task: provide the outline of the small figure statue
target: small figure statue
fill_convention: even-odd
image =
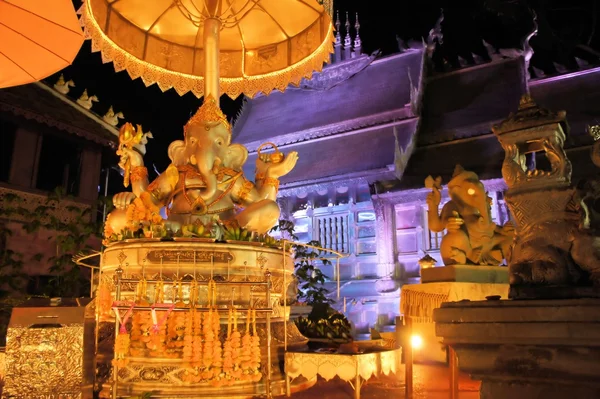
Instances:
[[[166,207],[168,220],[178,223],[182,226],[198,223],[208,226],[217,218],[226,226],[236,225],[252,232],[263,234],[277,223],[280,213],[276,200],[280,177],[290,172],[296,164],[298,157],[297,152],[292,152],[279,162],[265,162],[261,159],[257,160],[256,184],[246,179],[242,170],[248,155],[247,149],[239,144],[231,144],[231,127],[213,98],[207,97],[197,112],[184,127],[184,140],[177,140],[170,144],[168,151],[172,164],[149,185],[147,171],[143,163],[142,155],[134,149],[124,146],[120,149],[121,165],[130,165],[132,192],[126,192],[115,195],[113,201],[117,210],[125,211],[132,202],[136,207],[137,214],[150,213],[146,216],[157,221],[161,207]]]
[[[600,168],[600,125],[595,125],[593,126],[589,126],[588,129],[589,134],[593,137],[594,143],[592,147],[591,156],[592,161],[594,165]]]
[[[87,92],[86,88],[80,97],[77,101],[78,104],[89,111],[93,107],[93,102],[97,102],[99,101],[97,97],[98,96],[92,95],[94,96],[89,96]]]
[[[211,231],[211,236],[218,242],[222,241],[224,236],[224,230],[223,226],[219,223],[213,223],[213,224],[210,231]]]
[[[64,76],[65,75],[61,74],[58,80],[54,85],[55,90],[56,90],[64,95],[65,95],[69,92],[70,88],[71,87],[75,87],[73,80],[71,80],[65,81]]]
[[[125,155],[124,148],[128,149],[129,151],[133,150],[134,146],[143,145],[147,144],[147,138],[153,138],[151,132],[143,133],[142,126],[138,124],[136,130],[131,123],[126,123],[119,129],[119,144],[117,152],[117,155]],[[131,166],[129,158],[125,156],[121,158],[119,165],[124,170],[124,187],[128,187],[129,185]]]
[[[124,117],[123,113],[121,112],[115,113],[112,106],[110,106],[109,109],[102,119],[106,122],[112,126],[117,126],[119,122],[119,119],[123,119]]]
[[[441,199],[441,176],[434,180],[430,175],[425,181],[425,186],[433,191],[427,196],[429,229],[434,232],[439,232],[447,230],[441,241],[440,252],[445,265],[500,265],[507,257],[513,240],[514,230],[510,223],[502,227],[498,226],[492,221],[491,212],[491,199],[487,194],[483,185],[475,173],[464,170],[461,166],[457,165],[452,178],[448,184],[449,193],[451,200],[444,205],[440,215],[438,210]]]

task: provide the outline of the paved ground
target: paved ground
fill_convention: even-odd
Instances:
[[[414,399],[449,399],[449,372],[447,367],[440,365],[432,365],[414,364]],[[404,366],[397,375],[384,376],[377,378],[373,378],[361,389],[361,399],[377,399],[381,398],[398,399],[405,398]],[[354,399],[353,391],[349,384],[337,378],[327,382],[320,378],[315,386],[307,390],[292,395],[292,399]],[[461,374],[459,384],[459,399],[479,399],[479,382],[471,380],[467,375]]]

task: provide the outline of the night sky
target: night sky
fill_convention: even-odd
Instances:
[[[599,48],[595,25],[598,15],[598,0],[537,1],[510,0],[462,1],[457,0],[437,1],[424,0],[406,1],[385,1],[339,0],[334,3],[344,26],[346,10],[354,26],[354,14],[358,12],[361,26],[360,33],[363,43],[363,52],[368,53],[379,50],[385,55],[398,52],[397,34],[404,41],[415,40],[419,42],[425,37],[440,15],[440,8],[444,9],[445,20],[442,26],[444,35],[444,53],[450,62],[456,61],[458,55],[469,60],[471,53],[486,54],[480,39],[484,39],[496,47],[509,48],[519,47],[521,39],[532,27],[530,7],[536,10],[540,24],[538,37],[534,38],[537,48],[532,64],[550,63],[554,59],[567,58],[572,53],[575,44],[583,43],[593,48]],[[146,163],[152,176],[152,163],[161,171],[168,165],[167,146],[171,141],[182,137],[182,127],[201,103],[200,99],[189,93],[181,97],[172,89],[163,93],[156,85],[146,87],[140,79],[132,81],[126,71],[115,73],[112,63],[102,64],[100,53],[91,53],[90,41],[86,41],[72,66],[62,71],[67,79],[73,79],[77,86],[68,94],[76,99],[86,87],[90,95],[96,94],[101,101],[94,105],[93,111],[102,116],[112,104],[115,111],[123,111],[126,121],[142,124],[145,131],[151,130],[155,138],[149,141],[147,148]],[[232,100],[223,95],[220,105],[229,117],[234,117],[242,103],[242,98]],[[48,83],[54,83],[58,77],[58,73],[47,79]],[[105,157],[106,166],[117,159]],[[396,4],[397,10],[390,9],[390,4]],[[74,0],[78,9],[82,2]]]

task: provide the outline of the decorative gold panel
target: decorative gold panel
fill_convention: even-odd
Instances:
[[[82,324],[64,326],[59,328],[29,328],[23,327],[9,328],[7,335],[6,360],[6,382],[3,397],[18,399],[69,399],[82,398],[84,328]]]

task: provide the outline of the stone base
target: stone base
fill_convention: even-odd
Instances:
[[[600,398],[600,389],[597,387],[592,387],[577,385],[572,385],[550,384],[546,385],[525,383],[509,383],[505,381],[488,381],[482,384],[480,391],[480,399],[494,399],[498,398],[521,399],[531,399],[535,398],[554,399],[563,399],[567,398],[578,399],[595,399]]]
[[[436,334],[443,339],[444,344],[452,346],[457,354],[460,369],[471,374],[472,378],[482,380],[481,399],[529,398],[562,399],[566,397],[577,398],[600,398],[600,299],[570,299],[572,300],[485,301],[444,303],[441,308],[435,310],[433,316],[436,323]]]
[[[600,298],[600,289],[593,287],[555,286],[510,286],[509,298],[514,299],[566,299],[589,298]]]
[[[425,268],[421,270],[421,283],[438,282],[462,282],[485,283],[489,283],[508,284],[508,267],[498,266],[484,266],[462,265],[447,266],[430,268]]]

